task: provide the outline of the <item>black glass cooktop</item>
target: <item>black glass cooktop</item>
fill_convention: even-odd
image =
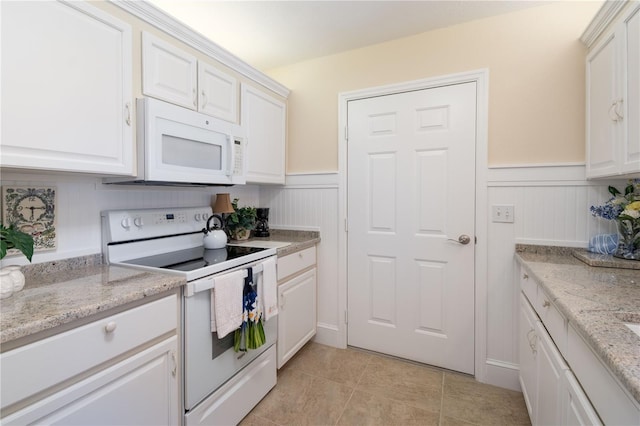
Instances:
[[[197,270],[202,268],[238,258],[265,250],[266,248],[237,246],[227,246],[226,248],[218,249],[204,249],[204,247],[198,247],[129,260],[124,262],[129,264],[189,272]]]

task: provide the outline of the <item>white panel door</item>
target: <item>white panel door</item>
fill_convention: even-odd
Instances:
[[[132,94],[132,31],[130,25],[85,2],[42,2],[21,1],[17,2],[0,2],[2,67],[1,72],[1,163],[3,167],[95,173],[113,175],[131,175],[134,171],[133,157]]]
[[[617,33],[612,33],[607,37],[587,57],[586,75],[587,83],[587,177],[597,177],[614,175],[619,172],[619,148],[620,128],[617,124],[617,117],[615,112],[618,90],[616,76],[616,49]]]
[[[349,138],[348,143],[348,344],[470,374],[474,374],[474,266],[476,83],[467,83],[350,101],[348,105]],[[458,238],[470,240],[467,244],[460,244]]]
[[[198,110],[203,113],[217,117],[234,123],[238,123],[238,99],[237,80],[234,76],[229,75],[206,63],[198,61],[198,84],[200,95],[200,99],[198,105]]]
[[[626,109],[623,121],[625,124],[627,133],[625,142],[622,147],[622,156],[621,173],[630,173],[640,171],[640,5],[638,5],[633,13],[624,22],[626,50],[626,76],[625,105]]]
[[[241,84],[241,125],[246,130],[247,138],[247,147],[245,151],[247,168],[246,169],[246,183],[285,184],[285,149],[286,127],[286,105],[277,99],[247,84]]]
[[[197,110],[197,61],[196,57],[149,33],[142,32],[142,88],[143,94],[173,103],[193,110]]]

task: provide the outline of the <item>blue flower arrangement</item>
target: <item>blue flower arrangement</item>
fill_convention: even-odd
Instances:
[[[600,217],[609,220],[615,220],[619,234],[618,245],[613,255],[622,258],[632,260],[640,260],[640,179],[631,179],[624,190],[624,194],[616,188],[612,186],[607,187],[612,197],[602,205],[598,206],[591,206],[590,211],[593,216]]]

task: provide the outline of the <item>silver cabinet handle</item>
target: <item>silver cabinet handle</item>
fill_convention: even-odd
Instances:
[[[193,105],[196,106],[197,106],[197,93],[195,87],[193,90]]]
[[[527,337],[529,345],[531,350],[534,355],[537,353],[536,345],[537,341],[537,336],[534,329],[532,329],[527,333]],[[534,334],[532,336],[531,332],[532,333]]]
[[[457,240],[453,239],[448,239],[448,241],[453,241],[463,245],[466,245],[470,243],[471,239],[468,235],[464,234],[463,234],[459,236]]]
[[[171,373],[173,377],[176,377],[177,371],[177,364],[176,355],[174,351],[171,352],[172,362],[172,371]]]
[[[202,92],[202,106],[204,107],[208,102],[207,98],[206,93],[203,89]]]
[[[618,118],[616,121],[622,120],[624,117],[622,113],[621,106],[623,102],[623,99],[621,98],[617,100],[616,100],[614,105],[615,105],[614,111],[616,115]]]

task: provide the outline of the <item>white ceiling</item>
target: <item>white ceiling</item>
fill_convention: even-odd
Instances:
[[[313,58],[332,54],[490,16],[506,13],[547,3],[542,1],[507,0],[489,1],[482,0],[414,1],[386,0],[382,1],[238,1],[148,0],[160,8],[256,68],[264,70]]]

